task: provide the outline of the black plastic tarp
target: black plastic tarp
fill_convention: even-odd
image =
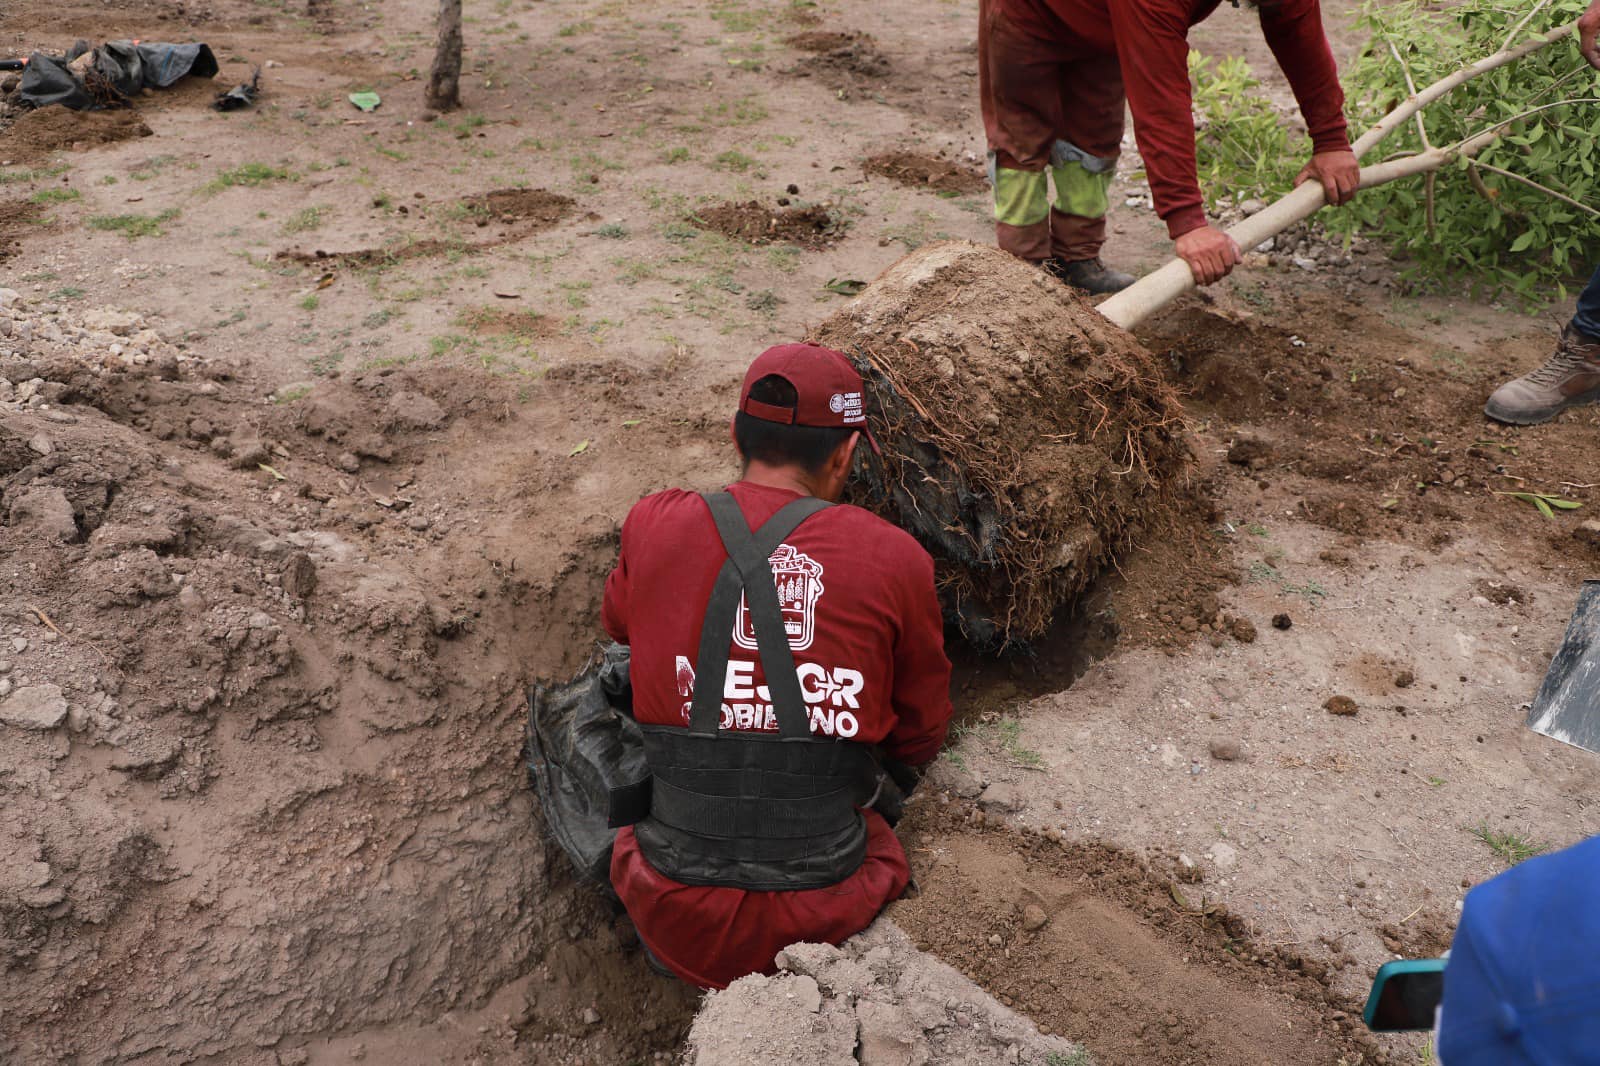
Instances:
[[[167,88],[186,76],[213,78],[221,69],[209,46],[203,43],[180,43],[111,41],[96,48],[92,69],[103,85],[122,98],[133,97],[146,88]],[[90,48],[81,41],[61,59],[39,51],[30,55],[18,92],[23,103],[36,107],[58,104],[77,110],[89,110],[109,105],[104,93],[96,93],[67,65]]]
[[[637,800],[650,779],[640,731],[631,714],[628,647],[617,644],[604,645],[599,661],[565,684],[556,686],[537,685],[531,692],[527,751],[530,771],[549,830],[584,878],[612,895],[609,873],[612,848],[617,830],[612,825],[613,806],[621,796]]]

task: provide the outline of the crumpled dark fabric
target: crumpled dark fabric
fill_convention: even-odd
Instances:
[[[168,88],[186,76],[214,77],[221,68],[207,43],[182,43],[110,41],[95,49],[94,69],[107,86],[124,99],[137,95],[145,88]],[[59,104],[77,110],[92,110],[107,106],[107,102],[95,93],[66,65],[90,49],[86,42],[79,42],[60,60],[40,51],[31,54],[18,91],[21,102],[33,107]]]
[[[642,735],[631,713],[630,653],[626,646],[614,643],[603,646],[600,660],[563,685],[537,685],[529,692],[528,766],[551,835],[571,859],[582,878],[614,897],[610,881],[611,852],[618,828],[648,810],[649,769],[645,760]],[[619,810],[619,805],[634,804],[632,812]]]

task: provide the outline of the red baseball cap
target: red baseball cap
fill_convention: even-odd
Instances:
[[[741,390],[739,411],[765,421],[804,426],[866,429],[865,398],[862,378],[845,356],[834,350],[812,344],[786,344],[770,348],[755,359],[748,369]],[[778,376],[788,381],[795,389],[799,400],[795,408],[779,407],[749,398],[754,383],[768,376]]]

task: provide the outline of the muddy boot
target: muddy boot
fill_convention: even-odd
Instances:
[[[1127,288],[1136,280],[1133,276],[1109,267],[1097,257],[1092,259],[1071,261],[1055,258],[1045,260],[1043,266],[1046,271],[1068,285],[1094,295],[1115,293]]]
[[[1555,352],[1543,366],[1499,387],[1486,402],[1485,414],[1498,421],[1518,425],[1532,425],[1549,421],[1566,408],[1600,401],[1600,339],[1589,337],[1568,326],[1564,330]]]

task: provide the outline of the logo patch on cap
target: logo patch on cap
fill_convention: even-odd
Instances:
[[[860,392],[834,393],[829,402],[829,410],[842,416],[842,421],[847,424],[865,422],[863,398]]]

